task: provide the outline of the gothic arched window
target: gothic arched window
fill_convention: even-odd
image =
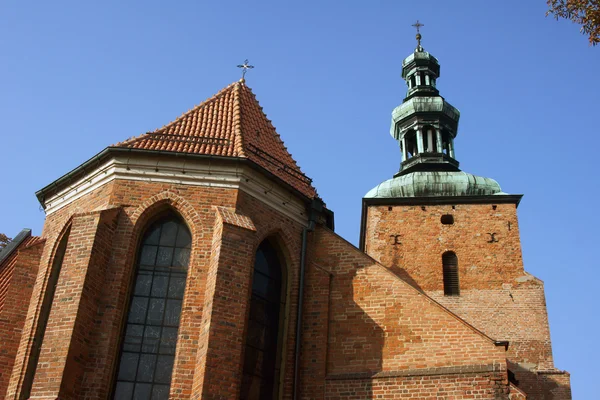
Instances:
[[[138,252],[134,284],[123,341],[114,396],[115,400],[136,399],[168,399],[182,305],[191,247],[191,234],[181,218],[173,213],[168,213],[152,223],[143,235]]]
[[[270,242],[266,240],[258,248],[255,260],[249,316],[247,327],[246,342],[244,357],[243,376],[240,399],[245,400],[266,400],[278,398],[281,358],[282,330],[283,315],[285,308],[286,280],[285,271],[276,250]]]
[[[456,255],[453,251],[449,251],[442,254],[443,272],[444,294],[448,296],[458,296],[460,293],[459,287],[458,264],[458,260]]]

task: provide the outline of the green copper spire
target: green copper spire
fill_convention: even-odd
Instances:
[[[440,75],[440,65],[437,59],[422,48],[421,41],[420,27],[425,26],[418,21],[414,25],[417,29],[417,48],[402,63],[402,77],[405,81],[408,89],[402,104],[392,111],[392,119],[391,134],[399,143],[402,153],[402,161],[399,174],[404,174],[411,171],[420,170],[458,171],[459,162],[455,159],[454,142],[457,132],[460,113],[440,96],[436,86],[436,82]]]
[[[455,155],[454,140],[457,135],[460,113],[441,96],[435,84],[440,75],[440,65],[437,59],[422,48],[421,41],[420,27],[425,26],[418,21],[414,25],[417,29],[417,47],[402,63],[402,77],[405,81],[408,89],[402,104],[392,111],[391,136],[399,142],[402,158],[399,172],[393,178],[381,183],[366,194],[365,198],[437,197],[460,196],[483,196],[504,194],[497,182],[493,179],[477,176],[461,171]]]

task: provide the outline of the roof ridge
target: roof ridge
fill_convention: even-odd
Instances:
[[[234,87],[233,108],[233,122],[235,143],[234,144],[234,149],[237,154],[242,157],[246,157],[244,149],[244,144],[241,123],[241,111],[240,88],[245,83],[243,81],[233,83]]]
[[[130,145],[143,138],[150,134],[158,133],[180,123],[184,118],[198,110],[205,107],[221,97],[233,87],[238,86],[239,82],[233,82],[227,86],[222,89],[212,96],[204,100],[192,108],[187,111],[183,113],[178,117],[172,121],[153,131],[146,132],[136,136],[127,139],[121,142],[116,143],[114,146]]]

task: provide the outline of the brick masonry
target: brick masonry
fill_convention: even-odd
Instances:
[[[510,344],[507,355],[512,371],[531,399],[540,398],[570,398],[570,394],[553,397],[548,397],[544,381],[555,382],[542,377],[538,372],[547,370],[557,374],[553,361],[543,282],[527,273],[523,267],[516,209],[516,204],[474,204],[430,205],[418,204],[408,205],[372,205],[367,208],[365,236],[365,251],[384,265],[480,330],[497,340],[508,340]],[[446,251],[454,251],[458,257],[460,296],[444,296],[441,255]],[[448,214],[453,216],[455,223],[447,225],[441,223],[441,217]],[[561,386],[568,387],[568,374],[563,374]],[[561,393],[570,392],[565,388]]]
[[[7,390],[10,374],[14,366],[15,359],[27,313],[27,309],[30,301],[45,241],[37,238],[29,238],[20,245],[13,254],[0,265],[0,287],[3,295],[0,304],[0,394],[4,394]]]
[[[308,392],[305,398],[399,398],[412,396],[419,398],[433,387],[439,387],[441,391],[433,397],[461,393],[462,398],[494,398],[507,394],[505,348],[467,324],[430,298],[326,228],[318,227],[312,237],[313,249],[311,253],[307,296],[309,300],[306,311],[312,322],[305,327],[304,389]],[[456,384],[449,393],[442,388],[451,382]],[[464,386],[455,383],[464,379]]]
[[[237,377],[241,372],[243,334],[254,253],[261,241],[268,237],[279,242],[289,264],[289,296],[286,333],[284,391],[292,392],[294,333],[301,226],[242,192],[232,189],[115,180],[48,216],[43,233],[49,245],[44,248],[20,344],[15,347],[14,367],[11,371],[3,370],[11,379],[5,398],[18,398],[22,390],[27,361],[30,357],[33,328],[38,322],[41,300],[52,264],[56,246],[67,226],[71,226],[71,232],[46,332],[31,395],[46,399],[102,399],[110,396],[120,348],[120,337],[129,296],[138,240],[152,217],[166,208],[172,208],[181,215],[192,232],[193,242],[171,388],[171,399],[210,398],[225,387],[219,383],[225,371],[218,351],[220,340],[232,326],[224,324],[220,332],[218,322],[229,315],[240,330],[237,334],[237,361],[231,361]],[[235,262],[242,239],[247,240],[247,249],[243,261],[245,275],[236,269],[243,266]],[[237,302],[240,307],[238,315],[232,312],[231,305]],[[228,286],[232,292],[226,301],[221,298]],[[228,389],[238,394],[239,387],[233,383]],[[228,249],[222,253],[218,251],[222,246]],[[240,291],[237,283],[247,289]],[[229,399],[232,392],[223,395]]]
[[[544,367],[543,379],[557,383],[552,391],[561,389],[569,382],[553,369],[541,282],[523,272],[514,206],[499,205],[494,230],[506,226],[506,216],[514,222],[511,232],[502,231],[498,238],[509,242],[506,253],[495,243],[492,253],[483,236],[477,236],[488,209],[462,210],[441,244],[424,240],[435,228],[433,210],[424,214],[420,207],[402,214],[418,222],[421,238],[396,229],[408,229],[408,223],[394,224],[400,211],[374,210],[368,221],[368,256],[320,224],[308,237],[308,246],[299,393],[302,399],[373,398],[410,398],[504,399],[517,397],[519,389],[510,390],[507,359],[535,361]],[[0,386],[7,399],[19,399],[26,383],[26,367],[31,355],[33,337],[59,241],[66,232],[70,232],[31,393],[37,399],[105,399],[111,397],[140,238],[155,216],[169,208],[179,213],[192,233],[192,247],[171,384],[171,399],[227,399],[239,397],[254,254],[263,239],[274,241],[286,266],[287,284],[282,339],[281,398],[292,398],[302,225],[239,189],[115,179],[47,216],[42,236],[46,243],[35,248],[39,263],[28,264],[31,299],[29,306],[21,305],[22,326],[1,365]],[[440,296],[439,272],[415,267],[421,263],[438,267],[440,257],[425,258],[451,244],[457,246],[463,291],[460,301]],[[511,319],[540,325],[539,332],[517,338],[524,346],[510,345],[508,352],[494,340],[518,336],[519,332],[491,320],[505,309],[514,303]],[[471,251],[456,231],[463,217],[470,218],[470,235],[484,241]],[[400,233],[407,252],[387,252],[386,237]],[[537,315],[519,316],[527,305],[537,307]],[[539,372],[530,384],[540,391]],[[449,310],[462,313],[464,321]]]

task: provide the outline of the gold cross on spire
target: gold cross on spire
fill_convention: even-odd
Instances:
[[[237,66],[237,67],[242,69],[242,76],[241,80],[244,81],[245,79],[245,75],[248,70],[254,68],[254,66],[250,65],[249,66],[249,61],[250,60],[246,59],[243,64]]]
[[[418,47],[416,48],[420,49],[421,47],[421,39],[422,37],[420,33],[420,27],[422,27],[425,25],[421,23],[420,23],[418,19],[415,24],[411,25],[416,28],[417,32],[416,37],[418,43]]]

